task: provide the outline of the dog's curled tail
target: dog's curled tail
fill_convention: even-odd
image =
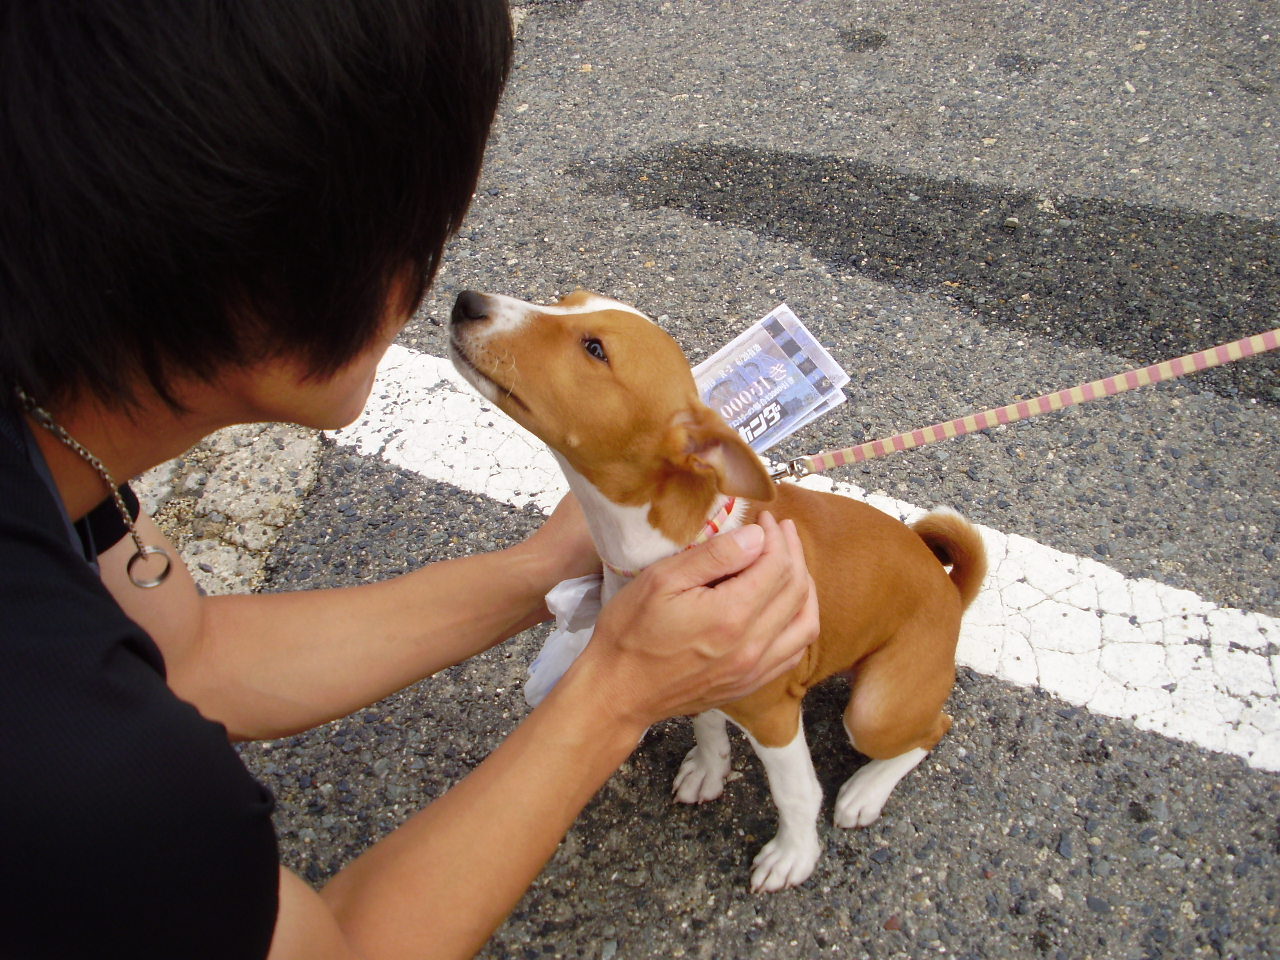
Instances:
[[[949,576],[959,591],[963,607],[967,607],[977,595],[987,572],[987,559],[981,536],[975,528],[959,514],[949,509],[943,508],[932,511],[910,526],[915,531],[944,566],[950,566]]]

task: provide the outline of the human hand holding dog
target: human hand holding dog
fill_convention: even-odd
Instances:
[[[694,714],[742,697],[795,666],[819,633],[816,593],[793,522],[780,524],[768,512],[761,514],[757,525],[747,526],[653,565],[615,596],[602,612],[592,640],[576,668],[595,671],[607,708],[646,725],[671,716]]]

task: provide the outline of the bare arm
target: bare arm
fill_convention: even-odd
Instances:
[[[289,871],[281,869],[280,907],[270,959],[467,957],[475,952],[509,912],[548,859],[579,812],[635,746],[646,727],[664,717],[696,712],[741,696],[794,665],[817,633],[816,601],[793,526],[779,527],[766,513],[759,523],[655,565],[615,597],[603,612],[591,644],[550,695],[480,766],[450,791],[352,862],[319,894]],[[473,639],[454,645],[437,636],[453,658],[468,646],[488,646],[491,633],[541,615],[541,602],[528,597],[524,613],[495,614],[495,596],[481,592],[462,605],[460,628]],[[325,691],[323,671],[302,662],[316,634],[293,626],[284,633],[291,654],[279,658],[277,690],[289,689],[284,672],[316,674],[306,683]],[[458,601],[459,584],[475,578],[477,589],[489,589],[501,568],[481,564],[439,584],[444,600]],[[301,594],[281,615],[324,631],[333,616],[313,619],[301,602],[341,590]],[[242,703],[273,706],[283,698],[282,711],[299,717],[301,697],[247,696]],[[240,703],[221,696],[208,681],[187,680],[204,692],[197,706]],[[206,651],[177,649],[178,660],[195,657],[178,672],[189,677],[195,663],[218,664]],[[335,640],[334,649],[367,661],[367,644],[346,648]],[[255,619],[242,621],[261,643],[265,625]],[[257,662],[247,653],[222,662],[242,667]],[[470,631],[466,610],[485,622],[484,630]],[[394,681],[380,670],[368,690]],[[212,636],[200,613],[199,634]],[[412,661],[414,674],[431,656]],[[344,657],[327,655],[330,670]],[[244,684],[233,670],[225,679]]]
[[[663,563],[621,592],[603,613],[592,643],[548,697],[470,776],[341,871],[319,895],[337,921],[338,936],[361,958],[467,957],[478,949],[517,902],[587,802],[637,744],[645,728],[665,716],[697,712],[741,695],[793,665],[817,633],[816,602],[793,527],[784,531],[765,516],[763,545],[723,538]],[[300,942],[288,952],[280,940],[271,960],[319,953]],[[289,880],[290,893],[312,909],[315,905]],[[745,571],[712,587],[706,586],[745,567]]]
[[[576,502],[568,499],[531,539],[507,550],[435,563],[395,579],[350,588],[222,597],[200,597],[188,572],[179,561],[163,587],[142,591],[128,582],[124,567],[134,548],[128,538],[101,555],[103,580],[126,612],[150,633],[164,653],[170,686],[207,716],[223,723],[237,740],[285,736],[347,714],[486,649],[547,617],[542,596],[560,579],[589,572],[595,558]],[[145,542],[163,543],[163,535],[148,517],[138,518]]]
[[[507,915],[552,854],[581,809],[634,748],[644,728],[612,720],[587,679],[565,678],[541,705],[470,775],[343,870],[319,894],[286,869],[281,869],[280,908],[269,960],[298,960],[459,958],[473,955]]]

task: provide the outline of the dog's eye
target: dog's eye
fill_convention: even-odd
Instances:
[[[595,338],[587,338],[583,340],[583,345],[585,349],[591,356],[600,361],[608,363],[608,357],[601,341]]]

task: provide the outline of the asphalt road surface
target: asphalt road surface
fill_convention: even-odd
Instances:
[[[541,301],[583,285],[628,301],[659,319],[697,362],[778,303],[786,301],[852,376],[848,402],[786,443],[783,456],[860,442],[1074,384],[1279,326],[1280,16],[1265,0],[1123,2],[763,0],[551,0],[524,5],[514,72],[474,208],[427,303],[399,341],[405,363],[444,357],[444,318],[457,291],[470,288]],[[809,738],[825,793],[820,864],[803,887],[768,896],[748,893],[749,862],[775,826],[761,767],[736,737],[733,779],[720,801],[691,809],[671,802],[670,782],[692,736],[684,721],[658,726],[585,812],[550,865],[482,955],[493,958],[845,957],[1084,958],[1272,957],[1280,954],[1280,588],[1280,366],[1274,356],[846,470],[834,479],[898,509],[949,503],[983,526],[1005,551],[949,707],[957,725],[868,829],[847,833],[830,825],[831,797],[860,762],[840,730],[841,687],[820,687],[805,705]],[[317,883],[471,769],[525,713],[521,680],[544,635],[536,630],[340,723],[244,753],[277,796],[285,860]],[[521,479],[502,495],[454,469],[409,468],[377,444],[329,438],[301,516],[274,545],[265,590],[367,582],[438,559],[510,544],[538,526],[541,502]],[[484,411],[462,438],[406,416],[395,428],[422,450],[510,434],[500,414]],[[436,375],[422,394],[456,391]],[[489,474],[518,469],[496,457]]]

